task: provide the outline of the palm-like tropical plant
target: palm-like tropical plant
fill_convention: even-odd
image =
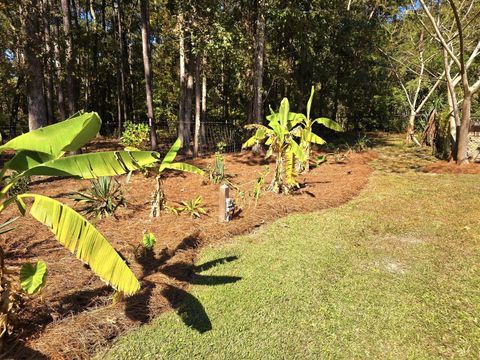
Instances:
[[[294,135],[300,138],[300,146],[305,155],[304,161],[298,161],[297,171],[301,172],[308,172],[309,170],[311,154],[311,145],[316,144],[320,145],[326,143],[324,139],[317,135],[313,131],[313,126],[318,123],[334,131],[344,131],[340,124],[330,119],[323,117],[317,118],[313,120],[311,118],[311,109],[314,93],[314,86],[312,86],[310,96],[306,108],[306,115],[302,114],[295,114],[295,122],[300,124],[300,126],[296,128]]]
[[[291,113],[288,99],[284,98],[281,103],[278,114],[271,109],[271,115],[267,116],[268,126],[257,124],[251,124],[246,126],[247,129],[256,129],[255,134],[244,143],[242,148],[247,148],[264,141],[269,147],[265,158],[275,156],[276,164],[274,177],[268,189],[278,193],[288,193],[294,188],[299,186],[296,180],[297,174],[295,167],[295,159],[305,162],[305,154],[294,138],[298,131],[297,127],[301,120],[297,113]]]
[[[177,139],[159,165],[156,170],[156,188],[152,196],[152,203],[150,217],[158,217],[161,211],[165,209],[166,201],[165,195],[162,189],[162,176],[166,170],[173,170],[193,173],[204,176],[205,172],[199,168],[193,165],[181,162],[174,162],[178,152],[181,147],[181,140]]]
[[[1,180],[9,169],[18,173],[0,190],[0,213],[12,204],[16,204],[23,215],[27,213],[50,229],[60,243],[91,268],[100,278],[118,291],[128,296],[138,291],[140,287],[139,281],[124,261],[100,232],[81,215],[67,205],[48,197],[32,193],[10,194],[9,189],[27,176],[35,175],[56,176],[69,176],[82,179],[87,179],[124,174],[155,163],[159,157],[159,153],[148,151],[123,151],[101,152],[69,156],[65,156],[67,152],[73,152],[85,145],[98,134],[101,124],[100,116],[94,113],[80,113],[62,122],[29,132],[15,138],[0,146],[0,153],[7,150],[16,152],[13,158],[5,164],[0,173]],[[0,325],[3,329],[9,329],[8,320],[12,297],[8,294],[10,286],[3,287],[4,278],[2,278],[2,290],[0,290],[0,318],[6,321]],[[3,256],[0,256],[1,263],[3,270]],[[4,252],[0,246],[0,255]],[[47,272],[42,266],[42,273]]]

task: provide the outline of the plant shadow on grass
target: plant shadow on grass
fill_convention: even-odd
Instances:
[[[241,277],[231,276],[219,276],[201,275],[200,273],[217,266],[237,260],[237,256],[232,256],[214,260],[198,266],[184,261],[178,261],[167,264],[177,253],[196,249],[201,243],[197,233],[186,238],[173,250],[163,249],[157,258],[153,252],[145,252],[137,259],[143,268],[142,283],[142,288],[140,292],[126,299],[126,315],[133,320],[145,323],[152,319],[149,309],[151,298],[156,288],[156,284],[145,278],[149,275],[158,272],[163,274],[174,280],[190,284],[212,286],[234,283],[242,279]],[[165,284],[160,293],[177,313],[185,324],[199,332],[203,333],[212,329],[212,325],[204,307],[196,297],[177,286]]]

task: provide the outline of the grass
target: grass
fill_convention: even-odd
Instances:
[[[195,285],[191,289],[189,298],[174,312],[160,316],[150,324],[133,331],[115,343],[113,348],[97,357],[104,359],[334,359],[370,358],[387,359],[480,358],[480,217],[478,211],[480,200],[480,180],[476,175],[435,175],[408,171],[400,173],[377,170],[361,195],[342,207],[318,213],[290,216],[263,228],[251,235],[237,238],[229,245],[204,250],[200,263],[207,269],[200,274],[218,279],[242,278],[236,282],[228,281],[216,286]]]

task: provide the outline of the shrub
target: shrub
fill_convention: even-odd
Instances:
[[[127,148],[135,149],[137,150],[148,149],[149,145],[150,134],[148,125],[143,123],[135,123],[128,121],[124,125],[124,130],[121,137],[121,144]]]

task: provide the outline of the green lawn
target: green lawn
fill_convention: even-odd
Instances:
[[[399,174],[377,170],[362,194],[344,206],[319,213],[290,216],[265,227],[252,235],[235,238],[231,245],[215,249],[206,249],[199,264],[215,262],[199,275],[219,277],[209,285],[196,285],[191,288],[191,295],[176,313],[169,313],[118,340],[108,353],[98,355],[103,359],[272,359],[375,358],[379,359],[480,358],[480,177],[472,175],[433,175],[409,171]]]

